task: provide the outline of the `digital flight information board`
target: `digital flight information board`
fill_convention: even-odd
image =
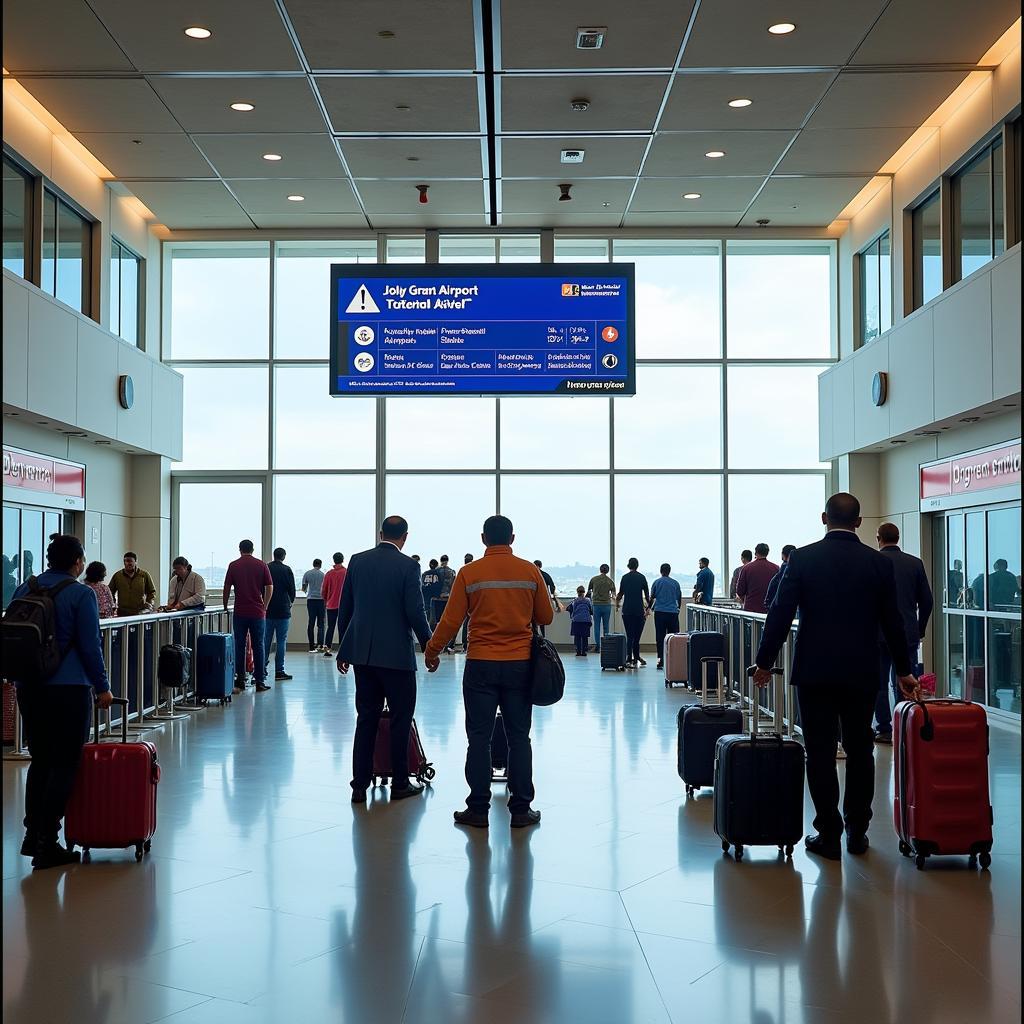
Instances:
[[[485,395],[634,395],[634,266],[630,264],[452,265],[333,265],[331,269],[331,395]]]

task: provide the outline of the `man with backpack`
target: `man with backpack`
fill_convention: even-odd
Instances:
[[[76,581],[85,566],[84,549],[77,537],[54,534],[46,551],[48,570],[18,587],[3,619],[3,676],[14,680],[31,759],[26,782],[25,836],[21,849],[37,870],[76,862],[81,858],[58,843],[58,835],[91,724],[94,694],[97,707],[110,707],[112,696],[103,659],[97,600],[90,588]]]

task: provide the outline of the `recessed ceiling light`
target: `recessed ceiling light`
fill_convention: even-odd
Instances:
[[[682,198],[689,200],[696,200],[701,198],[701,194],[694,192],[691,192],[683,194]]]
[[[278,154],[274,153],[265,153],[262,157],[264,160],[274,162],[282,160],[282,156]]]
[[[607,31],[607,27],[578,27],[576,30],[576,49],[589,50],[600,49],[603,45]]]
[[[192,26],[184,29],[184,34],[189,37],[195,39],[206,39],[211,37],[212,33],[209,29],[199,26]]]
[[[403,104],[396,104],[394,107],[395,110],[402,112],[407,112],[412,109],[409,105]]]
[[[721,158],[725,156],[725,152],[718,150],[713,150],[705,153],[706,158],[714,159]]]
[[[230,109],[241,112],[248,112],[254,110],[254,105],[248,102],[238,101],[230,104]]]
[[[585,150],[579,149],[564,149],[560,151],[560,162],[566,164],[579,164],[583,163],[585,156]]]
[[[792,23],[783,22],[770,25],[768,28],[768,32],[775,35],[783,35],[791,33],[795,30],[796,25]]]
[[[287,196],[288,201],[297,202],[304,201],[305,197],[301,195],[296,194],[292,194]]]
[[[728,102],[728,106],[735,108],[742,108],[750,106],[752,104],[752,100],[748,98],[734,98]]]
[[[384,39],[393,39],[395,36],[395,31],[385,29],[378,31],[378,37]]]
[[[419,162],[420,158],[416,156],[407,156],[406,159],[409,162]]]
[[[575,112],[586,112],[590,106],[590,102],[588,98],[582,97],[578,97],[571,100],[570,103],[571,109]]]

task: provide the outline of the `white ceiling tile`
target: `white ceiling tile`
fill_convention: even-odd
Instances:
[[[825,226],[833,220],[870,179],[870,175],[865,177],[771,178],[742,221],[746,225],[756,225],[757,218],[769,218],[772,224],[812,226]]]
[[[131,183],[130,189],[167,227],[178,229],[211,227],[238,228],[252,228],[252,223],[232,197],[225,186],[218,181],[180,182],[140,181]]]
[[[3,8],[3,67],[11,72],[30,71],[132,71],[134,67],[85,0],[5,0]]]
[[[554,4],[547,0],[516,0],[501,6],[501,64],[506,69],[570,69],[583,71],[602,68],[667,68],[673,66],[693,5],[693,0],[650,0],[634,5],[626,12],[620,0],[561,0]],[[576,29],[580,26],[609,28],[604,43],[600,50],[580,50],[576,48]]]
[[[186,131],[208,133],[324,132],[325,123],[307,79],[303,77],[153,77],[150,83]],[[255,109],[247,113],[231,110],[230,104],[237,101],[254,103]]]
[[[557,177],[567,173],[575,178],[596,177],[635,176],[648,141],[647,137],[624,137],[620,138],[569,136],[530,138],[509,136],[501,139],[501,173],[504,178],[527,177]],[[560,153],[568,149],[584,150],[584,163],[576,165],[561,163]]]
[[[193,137],[196,144],[204,153],[223,178],[344,178],[345,173],[331,137],[325,134],[198,134]],[[268,161],[262,158],[268,152],[282,157],[281,161]]]
[[[313,70],[472,70],[476,65],[472,0],[390,0],[386,5],[374,0],[288,0],[287,8],[309,63]],[[394,33],[392,37],[382,38],[381,31]]]
[[[913,127],[836,129],[806,129],[802,131],[778,168],[781,174],[802,174],[873,173],[891,157],[914,131]]]
[[[574,182],[570,175],[561,179],[545,181],[506,180],[502,182],[501,195],[501,213],[535,213],[547,215],[599,214],[612,219],[622,215],[632,187],[632,181],[617,179],[585,179]],[[570,202],[560,202],[559,181],[573,184]]]
[[[177,132],[182,128],[144,79],[64,78],[27,78],[21,83],[41,104],[71,132]]]
[[[257,228],[264,230],[329,230],[333,229],[350,230],[366,229],[368,223],[362,214],[293,214],[289,215],[262,213],[251,215]]]
[[[482,211],[473,214],[440,212],[429,212],[425,206],[423,212],[405,213],[376,213],[369,216],[372,229],[407,229],[420,230],[430,228],[450,228],[455,230],[487,227],[488,222]]]
[[[659,134],[654,141],[644,168],[644,176],[725,175],[765,175],[772,170],[794,133],[787,130],[783,131],[705,132],[690,132],[678,134]],[[725,152],[725,157],[708,158],[705,154],[712,151]]]
[[[430,184],[428,195],[428,204],[420,204],[418,192],[413,183],[405,182],[360,180],[356,183],[368,213],[426,217],[428,220],[432,214],[483,214],[486,183],[479,181],[457,181],[441,180]]]
[[[358,213],[359,209],[349,181],[342,179],[301,179],[250,180],[230,180],[228,184],[242,206],[249,214],[258,214],[289,215]],[[304,199],[298,202],[289,201],[288,195],[302,195]]]
[[[640,180],[629,208],[629,213],[662,213],[699,214],[710,212],[732,211],[745,208],[764,181],[764,176],[735,178],[705,178],[697,177],[675,178],[644,178]],[[696,193],[701,197],[696,200],[687,200],[682,198],[685,193]]]
[[[300,63],[273,0],[218,0],[214,3],[145,2],[141,0],[90,0],[91,5],[135,65],[142,71],[279,71],[299,70]],[[185,36],[184,27],[198,25],[212,30],[211,37],[199,41]]]
[[[480,141],[476,139],[396,138],[346,138],[339,141],[353,177],[380,178],[418,178],[424,180],[465,177],[480,178],[483,173]]]
[[[503,214],[501,220],[502,226],[512,228],[616,228],[620,220],[620,212],[610,211],[601,214],[564,211],[557,209],[543,214],[535,213],[521,213]]]
[[[624,220],[624,227],[713,227],[732,228],[738,223],[743,214],[743,210],[697,213],[678,212],[674,213],[628,213]]]
[[[966,76],[966,72],[842,72],[808,122],[808,128],[865,128],[919,126],[949,96]]]
[[[185,133],[102,133],[78,132],[75,137],[118,178],[188,177],[213,178],[217,175]]]
[[[668,80],[668,74],[647,75],[575,76],[506,76],[501,83],[501,132],[557,131],[568,134],[622,131],[648,131],[652,129]],[[571,101],[577,98],[589,99],[590,107],[586,112],[573,111]]]
[[[316,82],[328,111],[334,131],[339,134],[354,133],[392,134],[397,133],[464,133],[481,131],[476,77],[470,76],[402,76],[380,77],[341,76],[337,77],[317,77]]]

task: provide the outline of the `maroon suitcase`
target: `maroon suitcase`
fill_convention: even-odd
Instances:
[[[156,802],[160,770],[155,746],[148,742],[127,742],[127,699],[114,698],[121,708],[122,742],[99,742],[99,708],[95,714],[95,741],[84,746],[73,792],[66,811],[64,830],[67,849],[80,845],[86,858],[91,848],[134,848],[137,862],[149,851],[157,823]]]
[[[923,868],[928,856],[966,854],[972,867],[979,861],[983,869],[991,864],[992,832],[992,811],[989,796],[987,715],[982,705],[953,699],[900,702],[894,712],[894,751],[895,779],[894,820],[901,854],[915,856],[918,868]]]
[[[374,750],[373,765],[373,782],[376,786],[379,777],[380,784],[385,785],[392,775],[390,744],[390,713],[386,707],[379,721]],[[417,779],[421,783],[434,779],[435,771],[431,763],[427,762],[414,719],[410,730],[408,750],[408,763],[409,775]]]

